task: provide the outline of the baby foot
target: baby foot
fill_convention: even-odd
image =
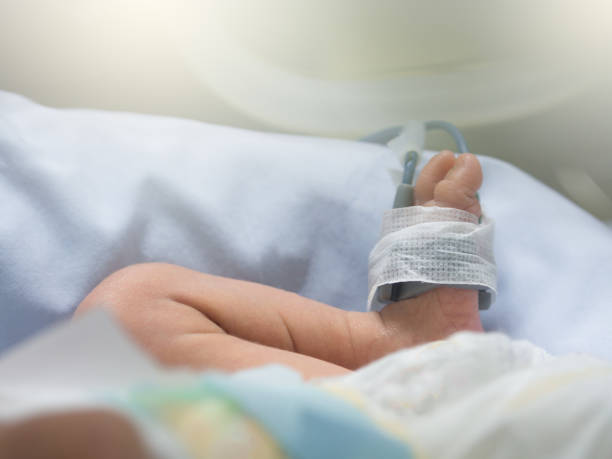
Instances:
[[[478,308],[478,292],[473,290],[445,287],[440,287],[414,298],[389,304],[380,312],[383,322],[397,339],[395,347],[403,347],[444,338],[459,330],[482,331]],[[455,157],[451,151],[443,151],[430,160],[419,175],[414,189],[415,205],[427,206],[450,207],[467,211],[479,217],[482,213],[476,193],[482,182],[482,172],[478,159],[473,155],[468,153]]]

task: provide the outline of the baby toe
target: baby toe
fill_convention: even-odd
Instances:
[[[418,176],[414,189],[414,199],[416,205],[424,205],[429,201],[434,200],[434,191],[437,184],[446,177],[447,173],[451,170],[455,162],[455,156],[451,151],[445,150],[436,155],[426,164],[421,172]]]
[[[446,176],[435,185],[433,192],[433,199],[424,205],[434,205],[442,207],[451,207],[468,211],[480,217],[481,211],[479,202],[476,194],[482,182],[482,171],[478,159],[472,154],[467,153],[459,156],[456,160],[452,168],[447,172]]]

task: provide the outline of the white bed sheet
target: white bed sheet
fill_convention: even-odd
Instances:
[[[53,322],[66,317],[97,283],[116,270],[133,263],[157,261],[174,263],[205,272],[260,282],[293,291],[345,309],[364,310],[367,294],[367,257],[377,238],[382,212],[391,205],[395,189],[388,171],[399,170],[395,155],[386,147],[350,141],[255,132],[179,119],[132,114],[84,110],[57,110],[43,107],[15,94],[0,92],[0,193],[3,213],[0,219],[0,352]],[[528,339],[553,353],[586,352],[612,360],[612,230],[546,186],[507,163],[482,156],[485,179],[481,195],[486,212],[496,220],[496,253],[499,277],[497,302],[482,315],[486,330],[501,330],[513,337]]]

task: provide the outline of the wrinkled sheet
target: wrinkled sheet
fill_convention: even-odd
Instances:
[[[389,171],[400,172],[396,156],[387,147],[353,141],[255,132],[176,118],[86,110],[58,110],[40,106],[18,95],[0,91],[0,192],[3,213],[0,219],[0,352],[59,319],[69,316],[86,294],[109,274],[129,264],[144,262],[170,262],[208,273],[254,281],[297,292],[302,295],[346,309],[366,310],[368,255],[379,235],[382,212],[391,206],[396,189]],[[609,228],[546,186],[505,162],[481,155],[485,179],[480,195],[486,212],[496,222],[495,251],[499,272],[497,302],[481,315],[486,329],[503,331],[514,338],[526,338],[553,353],[580,351],[612,359],[612,233]]]

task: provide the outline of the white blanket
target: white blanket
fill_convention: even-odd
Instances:
[[[499,333],[480,334],[463,332],[446,339],[391,354],[349,375],[324,382],[324,386],[339,394],[350,395],[364,411],[379,419],[393,431],[401,433],[417,458],[474,459],[546,458],[565,459],[610,457],[612,438],[609,433],[612,428],[612,367],[609,363],[583,355],[551,356],[541,349],[525,341],[514,341]]]
[[[0,92],[0,192],[3,213],[0,219],[0,351],[70,313],[95,285],[118,268],[138,262],[160,261],[174,263],[205,272],[260,282],[289,290],[346,309],[364,310],[367,294],[367,257],[378,236],[382,211],[391,206],[395,189],[388,171],[401,169],[394,154],[386,147],[350,141],[254,132],[185,120],[121,113],[81,110],[56,110],[42,107],[17,95]],[[496,252],[499,276],[498,301],[482,315],[485,327],[532,341],[552,352],[581,351],[612,359],[612,235],[610,229],[544,185],[503,161],[481,156],[486,180],[480,193],[486,211],[496,222]]]

